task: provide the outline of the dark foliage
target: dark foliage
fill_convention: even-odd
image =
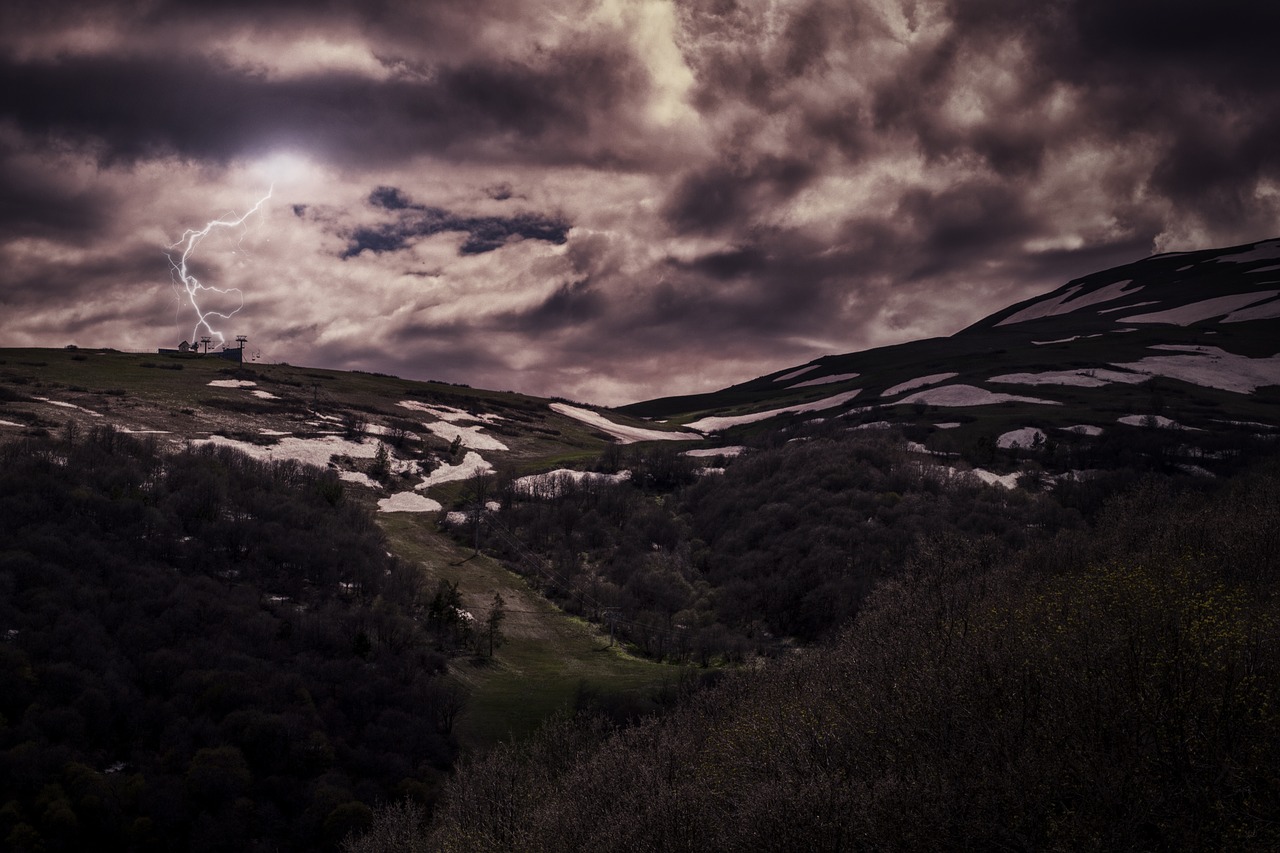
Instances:
[[[1280,624],[1274,602],[1280,565],[1280,465],[1272,464],[1208,496],[1151,482],[1108,504],[1093,527],[1010,553],[991,537],[935,536],[911,550],[903,571],[876,587],[853,624],[834,641],[700,691],[675,713],[613,731],[596,719],[557,721],[528,743],[505,747],[461,767],[439,810],[429,848],[444,851],[591,851],[1274,850],[1280,847]]]
[[[723,473],[700,476],[694,462],[667,448],[634,452],[627,458],[613,448],[597,464],[602,470],[630,469],[631,477],[624,482],[560,479],[530,489],[498,484],[502,507],[485,542],[570,611],[607,624],[646,655],[677,660],[739,659],[746,650],[775,650],[782,637],[812,642],[832,635],[855,614],[873,585],[897,572],[920,539],[947,531],[963,536],[992,536],[1006,547],[1017,548],[1046,531],[1080,526],[1082,518],[1049,496],[989,487],[910,458],[898,442],[847,432],[761,448],[728,463]]]
[[[262,464],[225,448],[201,447],[168,454],[152,443],[102,428],[60,439],[0,444],[0,845],[9,850],[328,850],[371,820],[371,806],[407,795],[427,802],[453,755],[450,714],[435,711],[453,700],[434,677],[445,665],[416,621],[429,604],[415,569],[388,556],[384,542],[369,513],[345,501],[336,475],[288,462]]]

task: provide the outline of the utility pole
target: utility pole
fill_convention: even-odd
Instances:
[[[613,607],[604,608],[603,613],[609,625],[610,648],[615,645],[615,628],[617,612],[619,608]]]

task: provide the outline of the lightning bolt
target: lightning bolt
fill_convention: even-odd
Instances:
[[[188,229],[180,240],[168,246],[165,253],[171,265],[171,275],[174,285],[184,291],[197,317],[192,336],[193,342],[198,339],[203,328],[209,337],[217,337],[219,344],[225,344],[225,336],[211,325],[210,318],[228,320],[243,308],[243,292],[238,288],[219,288],[201,283],[188,269],[188,263],[200,242],[213,231],[224,228],[239,228],[271,198],[274,187],[272,184],[265,196],[242,215],[229,214],[209,222],[202,229]],[[207,292],[223,295],[236,294],[240,303],[235,309],[228,312],[202,309],[200,302],[202,295]],[[181,254],[176,254],[180,246]]]

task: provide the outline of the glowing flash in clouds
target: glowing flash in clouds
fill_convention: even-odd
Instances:
[[[184,289],[197,317],[192,336],[193,344],[199,337],[202,326],[210,337],[216,337],[219,343],[225,344],[225,337],[210,324],[209,318],[213,317],[228,320],[243,307],[243,292],[238,288],[219,288],[202,284],[197,278],[188,271],[188,261],[203,238],[216,229],[240,227],[251,216],[272,196],[273,184],[267,194],[250,209],[240,216],[231,215],[211,221],[200,230],[188,229],[181,239],[167,248],[173,251],[182,246],[181,256],[176,259],[174,255],[166,251],[175,285],[180,285]],[[222,294],[236,294],[241,302],[235,309],[228,312],[201,309],[200,297],[203,292]]]

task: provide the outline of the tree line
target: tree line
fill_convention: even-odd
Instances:
[[[559,717],[534,738],[462,763],[429,832],[408,806],[377,814],[373,832],[347,847],[353,853],[399,850],[482,851],[591,850],[595,851],[1102,850],[1275,850],[1280,844],[1280,624],[1274,592],[1280,557],[1280,463],[1274,460],[1210,492],[1150,479],[1109,500],[1089,524],[1010,546],[996,529],[969,536],[946,530],[929,534],[865,598],[854,619],[830,639],[764,667],[736,672],[668,714],[619,729],[599,718]]]
[[[81,432],[73,426],[60,435],[0,444],[0,839],[7,850],[333,850],[351,831],[366,828],[377,803],[402,798],[429,804],[456,754],[451,729],[460,698],[440,680],[453,623],[430,609],[435,599],[415,568],[392,557],[369,511],[346,499],[336,474],[286,461],[262,463],[225,448],[192,446],[176,451],[105,426]]]

